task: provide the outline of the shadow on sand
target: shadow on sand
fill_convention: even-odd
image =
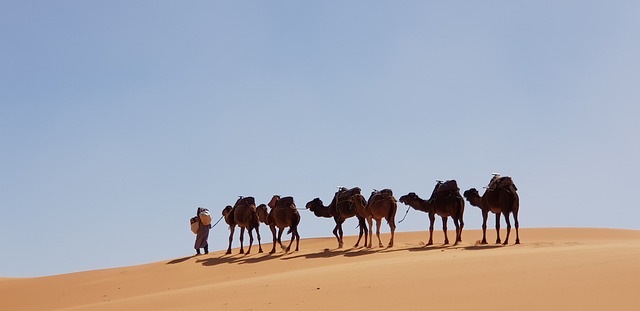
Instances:
[[[495,245],[468,245],[464,246],[442,245],[432,245],[428,246],[422,244],[418,245],[410,245],[378,248],[378,247],[369,248],[361,247],[345,249],[332,249],[326,248],[319,252],[308,253],[302,252],[290,252],[288,253],[280,252],[273,254],[266,253],[238,254],[222,255],[218,257],[207,257],[207,255],[195,256],[196,255],[171,260],[166,264],[176,264],[181,263],[193,258],[198,258],[195,262],[207,266],[214,266],[222,264],[248,264],[257,263],[270,260],[288,260],[302,258],[310,259],[329,258],[341,256],[348,257],[355,257],[364,256],[377,253],[405,252],[421,252],[455,250],[475,250],[473,251],[488,250],[507,247],[501,244]]]
[[[172,260],[166,263],[169,264],[176,264],[184,262],[192,258],[197,257],[194,255],[190,256],[189,256]]]
[[[222,264],[248,264],[257,263],[269,260],[277,259],[287,254],[282,253],[270,254],[268,253],[258,253],[254,254],[226,254],[219,257],[214,257],[204,258],[196,260],[196,263],[200,263],[204,266],[214,266]]]
[[[503,248],[508,246],[506,245],[498,244],[494,245],[490,245],[484,244],[486,245],[479,244],[477,245],[467,246],[463,248],[467,250],[486,250],[490,249]]]

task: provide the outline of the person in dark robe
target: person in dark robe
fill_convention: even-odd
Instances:
[[[203,248],[204,250],[204,254],[208,254],[208,241],[209,231],[212,226],[211,224],[205,225],[202,222],[199,215],[205,209],[198,207],[196,215],[198,219],[199,225],[197,233],[194,247],[196,251],[196,255],[201,255],[200,249]]]

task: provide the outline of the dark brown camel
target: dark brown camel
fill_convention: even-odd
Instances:
[[[412,192],[400,198],[400,202],[410,206],[415,209],[420,211],[427,212],[429,216],[430,224],[429,228],[430,236],[427,245],[433,245],[433,232],[436,213],[442,218],[443,226],[443,230],[445,238],[444,244],[448,244],[447,225],[448,217],[451,217],[456,228],[456,240],[454,244],[455,245],[462,241],[462,231],[464,227],[463,217],[464,211],[464,199],[453,193],[447,194],[443,194],[437,195],[434,188],[433,198],[429,200],[423,200],[416,194]]]
[[[376,219],[376,233],[379,243],[379,247],[383,247],[380,237],[380,232],[381,222],[383,218],[387,220],[391,232],[391,236],[388,247],[392,247],[394,243],[394,235],[396,227],[395,221],[395,217],[397,210],[397,203],[390,189],[385,189],[381,191],[374,191],[371,196],[368,202],[365,199],[361,194],[355,194],[350,199],[351,203],[355,205],[357,209],[361,209],[365,210],[367,216],[366,217],[369,227],[369,243],[367,247],[372,248],[372,236],[373,232],[372,219]]]
[[[273,246],[270,252],[271,254],[275,253],[276,242],[279,243],[281,248],[285,250],[285,252],[289,252],[294,239],[296,240],[296,246],[295,251],[299,251],[299,243],[300,237],[297,228],[300,221],[300,215],[297,210],[296,206],[292,197],[287,197],[281,198],[277,195],[274,195],[268,205],[272,209],[268,212],[265,204],[261,204],[257,207],[257,211],[260,221],[268,225],[272,233],[273,239]],[[292,233],[292,237],[289,244],[286,249],[282,246],[281,237],[285,227],[291,227],[288,233]],[[278,233],[276,237],[276,226],[278,229]]]
[[[487,188],[481,197],[477,189],[472,188],[464,192],[464,196],[471,205],[478,207],[482,210],[483,222],[482,226],[483,232],[482,244],[487,244],[486,237],[486,232],[488,215],[489,211],[495,214],[496,231],[497,235],[496,244],[501,244],[500,233],[500,215],[503,214],[507,225],[507,235],[503,244],[507,246],[511,227],[509,214],[513,213],[516,232],[516,240],[515,244],[520,244],[519,235],[519,222],[518,218],[519,204],[519,197],[516,191],[517,189],[514,185],[506,183],[502,186],[494,184],[495,176],[490,183],[490,187]]]
[[[250,240],[249,247],[246,254],[250,253],[253,241],[252,229],[255,229],[258,238],[259,252],[262,253],[263,251],[261,247],[261,239],[259,231],[259,222],[256,210],[255,199],[252,197],[240,197],[235,204],[234,207],[228,206],[222,211],[225,221],[229,226],[230,229],[229,244],[226,254],[231,254],[231,247],[236,224],[241,228],[240,237],[240,242],[241,246],[240,250],[240,254],[244,254],[243,242],[245,229],[247,229]]]
[[[316,198],[307,203],[305,207],[311,211],[318,217],[333,218],[336,224],[332,233],[336,236],[338,243],[338,248],[343,248],[343,234],[342,223],[348,218],[356,216],[359,222],[360,231],[358,240],[354,247],[358,247],[359,244],[363,235],[365,236],[365,247],[367,244],[367,238],[368,232],[365,220],[366,214],[364,210],[359,210],[349,202],[349,198],[355,194],[360,194],[361,189],[357,187],[351,189],[341,188],[335,194],[329,206],[324,206],[322,200]]]

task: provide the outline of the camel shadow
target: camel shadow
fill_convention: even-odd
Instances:
[[[473,245],[464,247],[465,250],[487,250],[491,249],[502,248],[506,247],[505,245],[499,244],[497,245]]]
[[[172,260],[166,263],[167,264],[176,264],[184,262],[192,258],[197,257],[194,255],[190,256],[189,256]]]
[[[285,254],[265,254],[265,255],[258,257],[250,257],[238,262],[238,264],[248,264],[257,263],[269,260],[276,260],[283,256]]]
[[[443,251],[449,249],[453,249],[460,248],[459,246],[447,245],[442,244],[444,245],[432,245],[426,246],[428,245],[423,245],[412,247],[405,249],[411,252],[433,251],[441,250]]]
[[[226,254],[219,257],[214,257],[199,259],[195,262],[201,264],[204,266],[214,266],[222,264],[231,264],[235,263],[240,264],[248,264],[262,262],[268,260],[274,259],[278,255],[266,254],[262,254],[258,253],[257,255],[252,254],[248,255],[239,254],[227,255]]]
[[[329,258],[346,255],[348,252],[349,254],[350,249],[341,249],[331,250],[327,248],[326,247],[323,251],[315,253],[299,254],[299,255],[283,257],[282,260],[288,260],[300,258],[312,259],[321,258]]]
[[[218,257],[210,257],[190,256],[174,259],[165,264],[176,264],[181,263],[193,258],[198,258],[195,262],[207,266],[214,266],[224,264],[250,264],[262,262],[270,260],[288,260],[302,258],[310,259],[325,258],[329,258],[341,256],[348,257],[355,257],[364,256],[377,253],[388,253],[404,251],[413,252],[420,252],[454,250],[458,249],[479,251],[480,250],[488,250],[507,247],[501,244],[493,245],[471,245],[465,246],[455,245],[428,245],[421,244],[402,247],[376,247],[368,248],[364,247],[344,249],[332,249],[326,248],[319,252],[296,254],[298,252],[280,252],[273,254],[265,253],[249,254],[251,255],[241,254],[222,255]]]
[[[451,250],[487,250],[506,247],[506,246],[500,244],[498,245],[469,245],[465,246],[461,245],[433,245],[429,246],[423,245],[415,247],[412,247],[405,249],[411,252],[427,251],[442,250],[440,251]]]
[[[356,257],[382,252],[388,249],[386,248],[375,248],[371,247],[373,248],[362,248],[352,252],[348,252],[343,255],[346,257]]]

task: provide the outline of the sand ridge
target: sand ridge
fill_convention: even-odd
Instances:
[[[640,231],[632,230],[585,228],[544,228],[540,229],[521,229],[522,245],[475,245],[481,236],[481,230],[464,230],[463,241],[459,246],[442,246],[442,232],[433,233],[435,245],[424,247],[428,232],[397,232],[394,248],[350,248],[358,237],[345,237],[345,248],[339,250],[334,237],[301,239],[300,252],[240,255],[236,247],[231,256],[219,251],[199,256],[189,256],[143,265],[33,278],[0,278],[0,304],[4,310],[279,310],[314,310],[363,308],[378,310],[388,309],[421,310],[428,308],[492,310],[539,310],[543,308],[594,310],[627,310],[636,308],[637,281],[640,277]],[[495,241],[495,230],[488,230],[487,240]],[[382,234],[383,244],[389,239],[389,234]]]

